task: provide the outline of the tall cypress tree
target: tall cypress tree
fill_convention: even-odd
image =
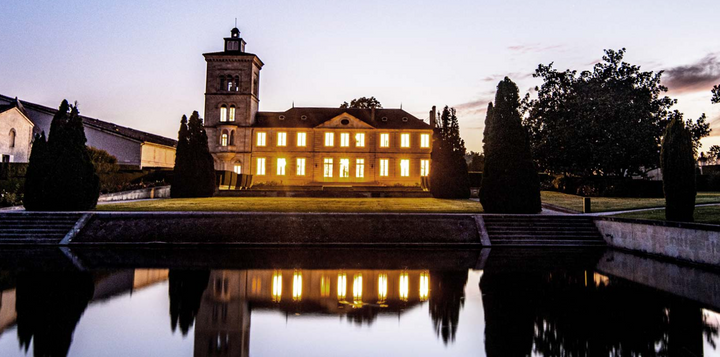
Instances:
[[[494,105],[489,105],[485,123],[484,140],[485,165],[483,171],[483,177],[480,193],[480,199],[486,213],[537,213],[541,211],[540,187],[537,171],[532,159],[527,131],[522,125],[519,108],[520,104],[518,87],[506,76],[498,85]]]
[[[464,158],[466,149],[464,143],[459,134],[459,122],[454,108],[450,108],[446,106],[441,116],[440,127],[434,128],[433,141],[433,149],[431,154],[432,164],[430,172],[430,190],[434,198],[469,198],[470,194],[470,185],[468,176],[467,165]]]
[[[666,220],[692,222],[695,205],[696,188],[695,175],[695,161],[691,134],[683,122],[681,114],[676,111],[672,115],[672,119],[667,127],[662,141],[661,154],[661,167],[663,178],[663,185],[666,202]]]
[[[194,111],[189,120],[183,116],[179,133],[172,187],[171,188],[171,196],[175,198],[184,197],[208,197],[213,195],[215,191],[215,178],[214,161],[208,147],[208,139],[198,112]]]
[[[30,193],[31,199],[25,209],[32,210],[87,210],[95,207],[99,196],[99,178],[96,174],[92,161],[86,146],[86,138],[82,121],[76,105],[72,106],[68,104],[67,100],[63,100],[52,122],[49,136],[46,145],[39,141],[41,148],[32,151],[39,156],[30,160],[38,163],[32,171],[30,188],[26,188],[26,193]]]
[[[43,204],[45,198],[47,186],[47,173],[50,169],[49,164],[47,143],[44,131],[40,134],[36,134],[34,138],[25,179],[25,189],[23,202],[24,206],[27,210],[42,210]]]
[[[181,123],[178,135],[178,142],[176,152],[175,162],[171,188],[171,197],[176,198],[189,197],[187,184],[188,168],[190,157],[189,137],[187,123],[187,118],[184,114],[181,119]]]

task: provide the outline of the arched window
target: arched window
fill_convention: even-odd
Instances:
[[[236,109],[234,105],[231,105],[229,109],[229,116],[228,120],[231,122],[234,122],[235,120],[235,115]]]
[[[230,133],[229,144],[230,145],[234,145],[234,131],[233,129]]]
[[[10,130],[9,135],[10,136],[9,145],[10,148],[14,148],[15,146],[16,132],[14,128]]]
[[[224,147],[227,146],[228,146],[228,131],[223,129],[220,142],[220,145]]]
[[[225,80],[225,76],[220,76],[220,82],[219,87],[221,92],[222,91],[226,84],[225,85],[226,81]]]
[[[235,76],[235,87],[234,87],[236,92],[240,91],[239,90],[240,81],[239,80],[239,76]]]
[[[227,81],[227,88],[226,86],[227,91],[232,91],[234,90],[234,86],[233,79],[231,76],[228,76]]]
[[[220,122],[226,122],[228,118],[227,108],[223,103],[220,108]]]

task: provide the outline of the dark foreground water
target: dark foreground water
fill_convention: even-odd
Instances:
[[[446,251],[321,250],[186,250],[174,251],[126,251],[86,250],[4,251],[0,256],[6,258],[0,265],[0,356],[407,356],[720,356],[715,285],[716,273],[654,261],[616,252],[574,250],[549,254],[548,250]]]

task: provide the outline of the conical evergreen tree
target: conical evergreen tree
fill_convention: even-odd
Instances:
[[[537,171],[532,159],[527,131],[522,125],[519,109],[520,105],[518,87],[506,76],[498,85],[495,101],[495,105],[489,105],[485,123],[484,140],[485,165],[483,171],[483,177],[480,193],[480,199],[486,213],[537,213],[541,211],[540,187]]]
[[[213,195],[215,191],[215,178],[214,161],[208,147],[208,139],[201,120],[197,111],[194,111],[189,120],[183,115],[178,135],[178,142],[171,194],[172,198],[187,197],[208,197]]]
[[[24,206],[27,210],[41,210],[45,199],[47,186],[47,173],[50,169],[49,164],[47,143],[44,131],[40,134],[36,134],[33,143],[27,171],[25,179],[25,189],[23,202]]]
[[[666,202],[666,220],[692,222],[694,212],[696,191],[694,154],[691,134],[684,125],[681,114],[676,111],[667,127],[662,141],[661,154],[661,167],[663,178],[663,185]]]
[[[46,150],[38,149],[38,153],[45,151],[44,160],[44,165],[35,167],[42,168],[31,174],[37,177],[31,178],[31,187],[25,191],[30,194],[31,200],[26,209],[33,210],[87,210],[92,209],[96,206],[99,195],[99,178],[95,173],[94,167],[86,146],[86,140],[83,124],[76,105],[72,106],[68,104],[67,100],[63,100],[52,122],[49,136],[47,141]]]
[[[171,188],[171,197],[176,198],[189,197],[188,186],[187,188],[188,170],[190,156],[189,137],[187,123],[187,117],[183,115],[178,135],[178,142],[176,152],[175,162]]]
[[[446,106],[441,116],[440,127],[434,128],[433,141],[433,149],[431,154],[432,164],[430,172],[430,190],[434,198],[469,198],[470,194],[470,185],[468,176],[467,165],[464,158],[466,149],[464,143],[459,134],[459,124],[454,107],[453,109]]]

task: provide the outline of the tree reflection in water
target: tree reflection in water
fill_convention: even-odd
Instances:
[[[27,352],[32,341],[34,356],[67,356],[75,328],[93,295],[94,291],[94,283],[90,273],[74,272],[44,272],[40,273],[20,273],[17,278],[16,292],[17,332],[20,345]]]
[[[450,342],[454,342],[458,327],[460,311],[464,304],[465,295],[464,291],[468,276],[468,270],[460,271],[440,271],[430,272],[430,277],[429,312],[432,319],[437,336],[441,338],[446,345]]]
[[[172,270],[169,273],[169,294],[171,325],[172,331],[175,333],[178,323],[183,336],[187,335],[190,328],[193,325],[199,309],[203,293],[208,286],[210,271],[194,271]]]
[[[564,357],[575,356],[703,356],[703,333],[709,340],[717,336],[717,328],[707,324],[698,305],[651,289],[617,279],[610,279],[586,270],[566,271],[501,271],[485,270],[480,284],[485,312],[485,343],[487,356],[529,356],[533,353],[542,356]]]

